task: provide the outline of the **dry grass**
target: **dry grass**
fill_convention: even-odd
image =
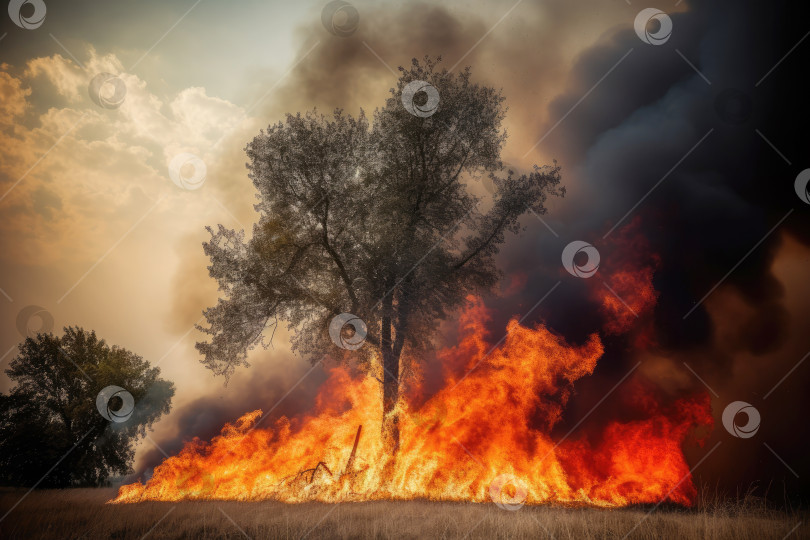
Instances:
[[[31,492],[0,524],[0,538],[97,538],[138,539],[148,535],[149,539],[280,538],[487,538],[529,538],[586,539],[622,538],[630,531],[629,538],[703,538],[740,540],[774,538],[810,538],[806,524],[810,515],[805,511],[788,513],[769,510],[748,496],[736,503],[720,503],[717,499],[701,502],[704,509],[691,511],[669,508],[642,508],[606,510],[588,508],[526,507],[514,512],[503,510],[491,504],[442,503],[422,501],[327,504],[313,503],[293,505],[274,502],[248,502],[218,501],[121,505],[104,504],[115,492],[110,489],[76,489]],[[26,493],[21,490],[0,490],[0,515],[4,514]]]

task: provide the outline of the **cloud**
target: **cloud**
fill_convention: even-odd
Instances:
[[[187,88],[165,100],[150,92],[146,82],[131,74],[119,75],[126,85],[126,96],[119,109],[106,110],[96,106],[88,97],[88,83],[95,74],[103,71],[114,73],[121,71],[120,62],[112,55],[100,57],[93,53],[84,70],[60,55],[31,59],[20,75],[14,76],[7,65],[0,73],[0,89],[4,95],[0,123],[13,127],[0,133],[5,152],[0,163],[0,179],[7,219],[2,224],[4,242],[3,257],[10,262],[38,265],[91,260],[110,246],[148,207],[143,205],[164,195],[171,196],[167,212],[185,213],[180,207],[189,203],[168,179],[167,165],[172,156],[182,151],[195,153],[205,160],[210,170],[222,173],[217,164],[224,151],[220,143],[242,127],[246,117],[241,108],[224,100],[207,95],[204,88]],[[61,105],[40,108],[29,122],[21,121],[38,94],[50,93],[61,99]],[[40,219],[44,193],[51,200],[61,201],[45,219]],[[80,246],[69,239],[82,237]],[[99,222],[105,223],[105,228],[96,227]]]
[[[20,80],[13,77],[1,69],[6,66],[0,66],[0,101],[0,121],[5,125],[11,125],[14,119],[20,117],[25,111],[27,107],[27,99],[31,92],[30,88],[24,89]]]
[[[177,404],[223,385],[200,366],[191,340],[180,342],[207,304],[216,300],[215,284],[208,279],[204,261],[200,260],[205,225],[217,221],[238,226],[232,215],[253,201],[250,184],[242,163],[233,166],[254,123],[241,107],[209,94],[201,87],[184,88],[169,94],[157,94],[150,83],[133,74],[123,72],[115,54],[99,55],[90,47],[83,69],[59,54],[34,58],[18,69],[5,63],[0,69],[0,142],[5,150],[0,157],[0,256],[4,266],[3,289],[12,291],[17,302],[37,302],[53,313],[58,324],[78,324],[98,330],[113,343],[126,347],[160,365],[165,377],[178,381]],[[169,179],[168,162],[177,152],[193,152],[205,160],[209,174],[202,188],[193,192],[180,189]],[[117,109],[103,109],[92,101],[87,91],[91,79],[101,71],[119,75],[126,85],[126,98]],[[12,321],[1,330],[5,350],[20,339],[13,324],[19,305],[2,304],[4,320]],[[177,293],[168,287],[185,279],[192,300],[180,314],[171,309]]]

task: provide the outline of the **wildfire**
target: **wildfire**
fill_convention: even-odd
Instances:
[[[621,397],[637,411],[632,420],[610,421],[597,435],[552,438],[552,428],[559,423],[575,381],[591,374],[604,350],[600,338],[594,334],[582,345],[572,345],[543,326],[529,328],[511,320],[503,343],[493,349],[486,332],[487,311],[479,300],[472,299],[460,319],[460,342],[439,354],[445,370],[444,387],[418,408],[405,402],[400,407],[401,446],[395,457],[388,456],[381,435],[381,388],[375,378],[351,374],[347,368],[335,367],[321,388],[312,413],[257,426],[262,411],[247,413],[209,442],[193,439],[179,454],[162,462],[145,485],[139,482],[121,487],[115,503],[153,500],[216,499],[303,501],[348,501],[419,498],[441,500],[538,504],[549,502],[609,506],[668,501],[690,506],[697,495],[681,448],[696,426],[712,426],[709,397],[704,394],[663,406],[657,402],[651,389],[639,377],[627,380]]]

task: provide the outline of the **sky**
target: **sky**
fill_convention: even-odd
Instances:
[[[208,1],[46,2],[45,22],[35,29],[21,29],[4,16],[0,33],[0,262],[0,367],[5,368],[22,338],[19,319],[26,306],[40,306],[52,317],[54,332],[67,325],[79,325],[150,360],[177,388],[172,410],[138,448],[136,469],[155,464],[160,448],[176,452],[183,438],[212,436],[223,422],[278,400],[310,367],[290,353],[284,329],[275,337],[273,349],[253,351],[251,369],[237,372],[227,386],[199,363],[194,325],[218,296],[202,250],[206,225],[251,230],[255,192],[246,172],[244,146],[263,128],[293,112],[341,108],[353,115],[382,106],[397,78],[397,67],[427,54],[441,57],[448,70],[471,66],[474,80],[503,89],[507,107],[504,161],[519,170],[559,161],[568,196],[551,202],[544,223],[528,215],[525,233],[509,242],[499,258],[506,274],[528,276],[518,293],[491,301],[500,323],[532,306],[558,279],[560,251],[569,241],[582,238],[596,245],[635,217],[662,262],[655,283],[661,294],[654,324],[663,348],[641,371],[671,391],[710,387],[717,423],[724,406],[735,399],[755,403],[780,421],[762,424],[776,453],[741,440],[728,440],[712,466],[722,479],[730,451],[765,471],[751,481],[777,476],[799,490],[791,474],[808,466],[804,453],[790,444],[792,434],[810,438],[794,405],[809,374],[799,363],[810,344],[803,330],[809,309],[806,270],[810,257],[810,208],[792,189],[806,145],[791,132],[786,116],[800,97],[791,80],[802,67],[803,29],[783,21],[779,6],[741,7],[731,2],[542,1],[352,2],[361,17],[357,31],[345,38],[328,33],[320,18],[325,2]],[[582,290],[572,281],[532,316],[574,340],[583,340],[594,325]],[[573,401],[572,418],[585,413],[600,396],[592,387],[613,379],[637,358],[617,344],[606,353],[606,367],[579,390],[586,398]],[[644,7],[656,7],[671,17],[674,32],[662,46],[646,43],[634,32],[633,21]],[[105,109],[90,97],[91,80],[104,72],[118,77],[126,92],[119,106]],[[181,153],[198,155],[206,170],[194,190],[174,183],[169,164]],[[284,401],[279,414],[304,408],[324,376],[318,371]],[[781,377],[799,365],[769,402],[762,398]],[[469,188],[485,196],[486,186],[473,180]],[[37,329],[36,317],[22,324]],[[2,374],[0,391],[11,384]]]

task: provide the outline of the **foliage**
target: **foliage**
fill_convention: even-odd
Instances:
[[[31,486],[44,477],[40,486],[101,485],[110,475],[128,473],[134,456],[134,441],[146,435],[146,429],[169,411],[175,385],[158,377],[161,372],[139,356],[121,347],[109,346],[92,332],[75,327],[65,327],[63,337],[46,334],[29,337],[20,345],[17,357],[11,361],[7,374],[16,384],[8,394],[0,395],[0,483]],[[134,414],[125,422],[115,423],[104,419],[96,408],[96,398],[101,389],[111,385],[120,386],[129,392],[135,400]],[[111,402],[110,407],[115,411],[120,404]]]
[[[376,375],[399,379],[399,356],[405,349],[415,353],[430,346],[439,321],[458,308],[468,294],[489,291],[501,277],[494,260],[507,232],[519,232],[519,219],[528,209],[543,215],[548,195],[561,195],[559,167],[534,167],[532,172],[519,176],[504,168],[499,156],[506,137],[500,126],[504,116],[503,98],[497,90],[471,82],[469,69],[455,75],[437,68],[437,62],[427,58],[403,71],[384,108],[375,111],[372,126],[363,112],[356,119],[338,110],[328,117],[314,112],[286,116],[286,120],[270,126],[247,145],[250,176],[258,192],[258,219],[251,238],[219,225],[203,248],[212,262],[208,269],[225,296],[205,312],[211,341],[197,343],[205,365],[215,373],[229,377],[239,365],[248,365],[247,352],[260,343],[267,328],[284,320],[294,332],[293,347],[316,362],[325,355],[348,355],[332,343],[327,330],[331,318],[345,311],[355,314],[368,324],[367,346],[350,354]],[[413,80],[427,81],[440,92],[438,112],[427,118],[412,115],[401,104],[402,89]],[[483,201],[467,189],[470,179],[487,175],[496,189],[487,211],[482,213]]]

